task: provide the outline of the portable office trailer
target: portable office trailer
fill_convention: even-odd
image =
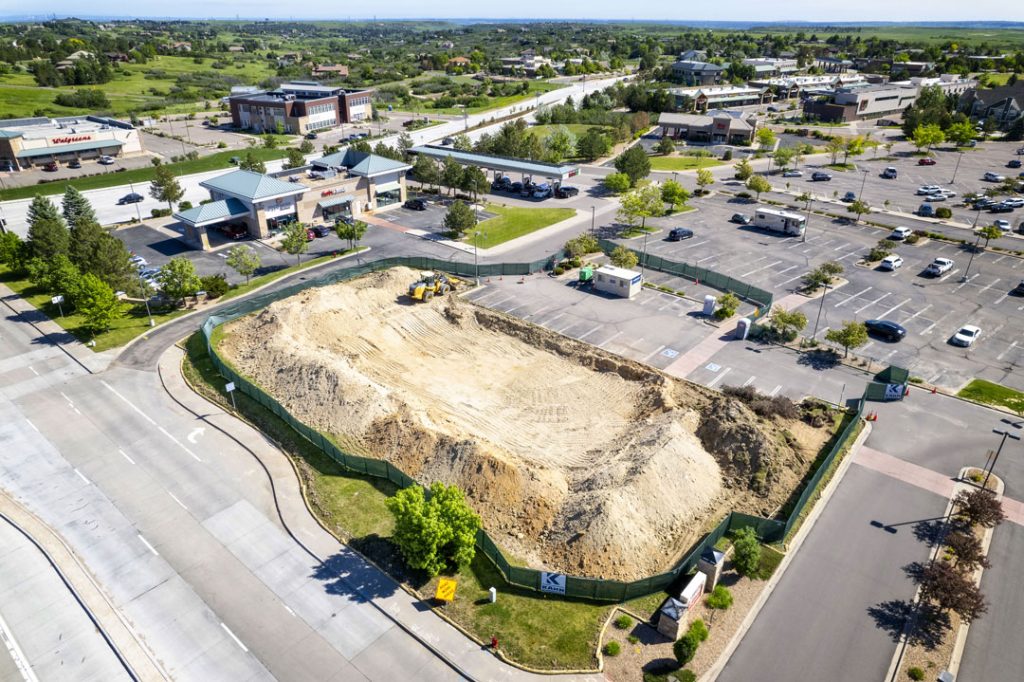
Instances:
[[[604,265],[597,269],[594,275],[594,285],[596,290],[623,297],[630,298],[634,297],[642,289],[642,277],[640,273],[630,270],[609,265]]]

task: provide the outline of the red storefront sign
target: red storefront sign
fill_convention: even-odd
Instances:
[[[55,137],[51,139],[51,144],[66,144],[86,141],[90,141],[92,139],[90,135],[82,135],[78,136]]]

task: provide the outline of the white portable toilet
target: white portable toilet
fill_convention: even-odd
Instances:
[[[752,323],[749,318],[741,318],[738,322],[734,333],[734,337],[739,340],[744,340],[748,337]]]
[[[710,294],[705,296],[704,300],[703,313],[706,316],[712,316],[714,312],[716,303],[716,297]]]

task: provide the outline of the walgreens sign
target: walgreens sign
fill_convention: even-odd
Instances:
[[[78,136],[74,136],[56,137],[51,139],[51,144],[67,144],[88,141],[92,139],[91,135],[80,135]]]

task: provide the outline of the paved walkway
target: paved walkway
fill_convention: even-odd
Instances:
[[[197,395],[185,382],[180,373],[181,349],[172,347],[160,357],[159,371],[169,394],[212,426],[229,434],[263,464],[272,480],[282,517],[292,533],[307,549],[320,557],[331,557],[331,568],[350,578],[346,582],[361,596],[373,601],[384,614],[439,656],[446,659],[470,678],[482,680],[528,680],[551,679],[551,675],[532,674],[507,664],[434,614],[419,601],[402,589],[381,589],[382,585],[397,587],[391,578],[342,544],[319,525],[306,508],[295,473],[287,457],[255,429]],[[605,678],[599,674],[554,676],[559,680],[597,682]]]
[[[706,363],[718,352],[734,340],[732,332],[723,332],[722,328],[712,327],[708,336],[665,368],[666,373],[679,378],[685,378],[692,372]]]

